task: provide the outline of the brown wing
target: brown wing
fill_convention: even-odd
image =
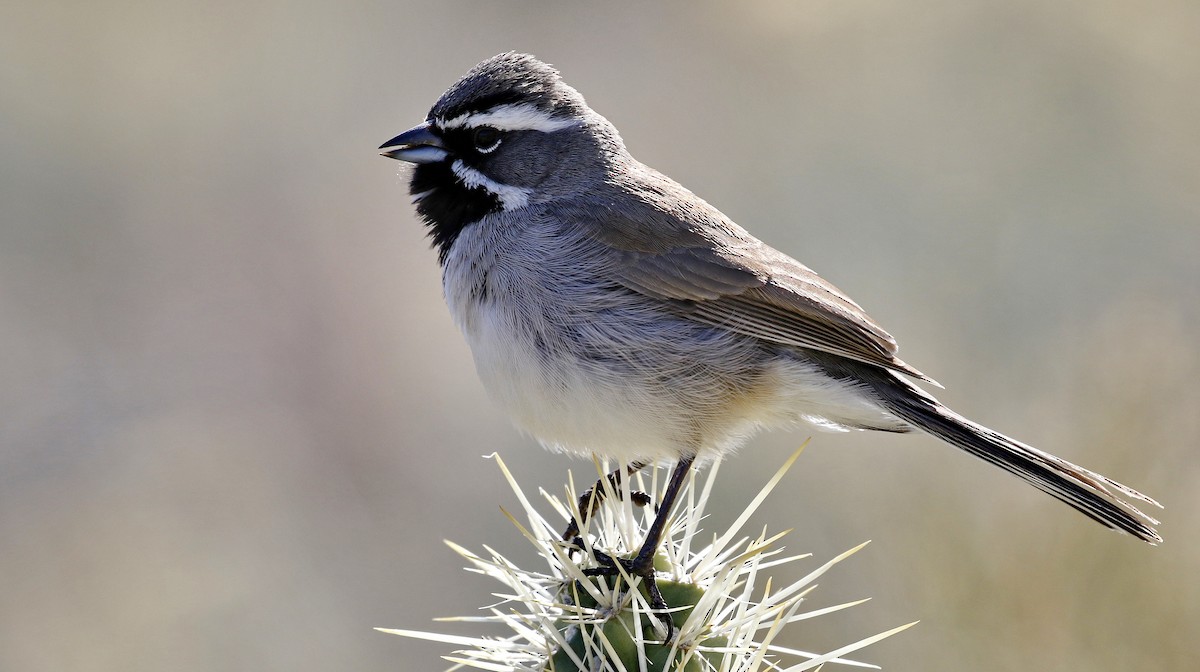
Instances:
[[[757,240],[712,207],[667,178],[652,173],[653,180],[639,182],[632,194],[637,198],[609,201],[599,207],[605,212],[598,218],[597,208],[590,208],[593,236],[605,243],[614,255],[613,274],[624,285],[643,294],[673,302],[678,310],[692,319],[781,344],[813,349],[888,368],[933,383],[932,379],[895,357],[897,342],[846,295],[799,262]],[[622,203],[620,210],[609,204]]]

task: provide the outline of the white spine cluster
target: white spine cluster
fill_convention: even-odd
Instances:
[[[809,554],[782,557],[783,548],[774,546],[784,534],[740,536],[742,527],[800,454],[799,449],[764,487],[723,535],[702,539],[700,527],[718,469],[715,463],[701,486],[695,471],[681,496],[656,563],[658,583],[675,615],[676,636],[665,644],[636,577],[588,577],[584,568],[597,566],[596,553],[623,558],[636,552],[655,513],[636,509],[622,492],[611,492],[585,526],[583,550],[559,540],[559,533],[578,499],[574,486],[569,483],[565,499],[540,491],[557,516],[549,521],[534,507],[499,457],[495,458],[526,513],[527,526],[505,512],[546,563],[540,570],[523,569],[488,547],[484,557],[452,543],[451,547],[470,562],[470,570],[495,578],[505,585],[506,608],[491,607],[490,615],[449,619],[455,621],[503,623],[513,632],[506,638],[468,637],[406,630],[380,629],[389,633],[443,642],[464,648],[445,658],[459,666],[494,671],[647,672],[651,670],[678,670],[686,672],[801,672],[829,663],[872,668],[876,667],[840,657],[912,626],[913,622],[822,654],[782,647],[773,642],[786,625],[861,604],[866,599],[802,612],[802,604],[814,581],[835,564],[863,547],[865,543],[833,558],[794,583],[775,590],[763,569],[808,558]],[[654,497],[661,481],[658,470],[633,482]]]

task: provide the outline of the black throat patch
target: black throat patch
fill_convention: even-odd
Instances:
[[[434,163],[420,164],[415,167],[410,184],[410,194],[414,195],[429,192],[415,204],[417,211],[428,228],[434,246],[438,251],[439,263],[443,265],[451,247],[464,228],[478,221],[487,215],[502,210],[502,203],[496,195],[481,187],[468,187],[461,182],[451,169],[451,159]]]

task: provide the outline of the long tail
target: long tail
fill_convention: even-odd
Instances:
[[[1154,528],[1159,522],[1141,511],[1127,500],[1141,501],[1161,508],[1160,504],[1146,495],[1097,473],[1017,441],[976,423],[954,412],[923,391],[881,370],[879,375],[866,377],[865,381],[876,391],[882,404],[888,411],[916,427],[1007,471],[1060,500],[1105,526],[1134,536],[1154,546],[1163,540]]]

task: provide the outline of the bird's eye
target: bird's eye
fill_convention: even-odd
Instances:
[[[501,132],[496,128],[489,126],[480,126],[475,128],[472,135],[472,139],[476,149],[482,153],[488,153],[496,149],[500,144],[502,137]]]

